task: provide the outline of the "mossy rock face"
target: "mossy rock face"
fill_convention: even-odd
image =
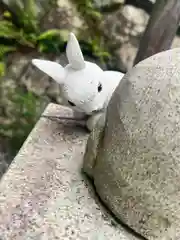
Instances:
[[[155,55],[141,62],[125,75],[116,90],[110,102],[107,113],[106,124],[102,141],[100,145],[92,174],[97,192],[103,201],[111,211],[115,214],[118,219],[122,221],[134,230],[149,240],[162,239],[167,240],[174,239],[172,240],[180,239],[180,189],[179,185],[180,177],[180,73],[180,49],[173,49]]]

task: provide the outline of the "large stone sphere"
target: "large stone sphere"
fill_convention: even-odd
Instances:
[[[108,106],[106,124],[103,136],[93,170],[93,178],[96,189],[100,197],[109,209],[115,214],[117,218],[147,239],[172,240],[180,240],[180,49],[173,49],[155,55],[139,63],[125,75],[116,90]]]

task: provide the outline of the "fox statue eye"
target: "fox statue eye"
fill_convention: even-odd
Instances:
[[[98,92],[101,92],[102,90],[102,85],[103,84],[99,83],[98,88]]]

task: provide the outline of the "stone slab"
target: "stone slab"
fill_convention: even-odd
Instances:
[[[25,142],[18,154],[15,158],[6,174],[2,177],[0,185],[0,240],[27,240],[31,239],[36,240],[74,239],[79,240],[83,239],[96,240],[120,240],[136,240],[138,239],[128,232],[112,218],[98,200],[90,183],[81,172],[83,155],[88,134],[81,129],[69,124],[61,123],[42,117],[38,122]],[[45,111],[45,115],[62,116],[72,116],[72,112],[68,108],[52,104],[50,104]]]

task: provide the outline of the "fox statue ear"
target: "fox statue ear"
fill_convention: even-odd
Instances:
[[[68,59],[69,63],[73,69],[77,70],[81,70],[81,69],[85,68],[85,63],[83,55],[81,51],[81,49],[79,45],[78,41],[73,33],[70,33],[69,38],[66,49],[66,55]]]
[[[46,60],[34,59],[32,60],[32,64],[36,66],[38,68],[43,72],[45,73],[56,81],[57,83],[62,84],[64,80],[65,76],[65,71],[63,67],[59,64],[55,62]]]

